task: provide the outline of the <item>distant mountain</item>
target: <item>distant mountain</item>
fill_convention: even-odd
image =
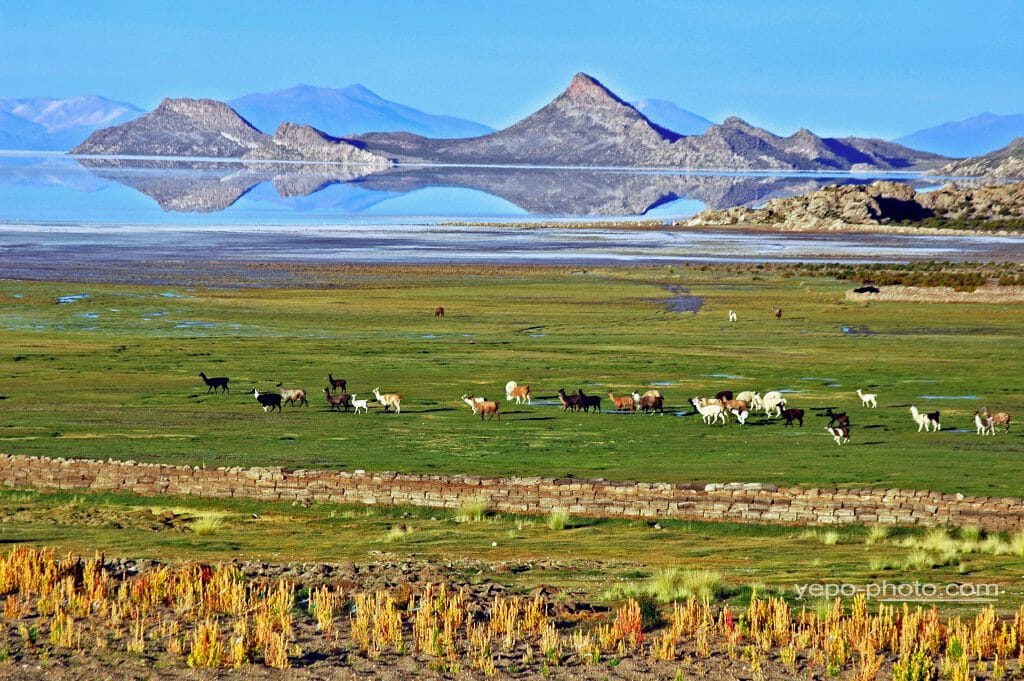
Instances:
[[[706,132],[714,123],[706,118],[686,110],[667,100],[653,99],[643,99],[629,104],[654,123],[662,127],[682,135],[700,135]]]
[[[448,138],[473,137],[489,133],[494,130],[486,125],[455,117],[429,114],[382,98],[361,85],[357,84],[335,89],[301,85],[268,93],[254,93],[227,102],[245,118],[262,130],[273,130],[283,122],[301,122],[338,136],[349,136],[370,132],[405,131],[429,137]]]
[[[530,116],[502,130],[471,138],[430,138],[408,132],[373,132],[350,138],[333,137],[311,127],[282,123],[271,139],[226,104],[211,100],[167,99],[154,111],[127,123],[97,131],[73,151],[80,154],[104,154],[217,157],[388,163],[392,160],[433,163],[562,166],[655,167],[744,170],[888,170],[938,166],[945,158],[881,140],[853,138],[821,138],[804,129],[784,138],[734,117],[708,128],[703,134],[686,136],[655,123],[590,76],[580,72],[562,94]]]
[[[119,102],[96,96],[81,96],[66,99],[38,98],[18,99],[0,97],[0,148],[28,150],[68,150],[97,129],[122,123],[141,115],[143,111],[131,104]]]
[[[1024,137],[1018,137],[1005,147],[982,156],[955,161],[935,170],[935,174],[958,176],[977,176],[993,179],[1024,179]]]
[[[988,112],[959,121],[950,122],[924,129],[896,139],[898,143],[917,149],[925,150],[956,158],[980,156],[1004,147],[1015,138],[1024,136],[1024,114],[999,115]]]
[[[216,158],[323,161],[372,164],[385,167],[391,164],[390,159],[367,152],[346,140],[330,136],[310,126],[282,123],[272,137],[258,130],[229,106],[221,102],[207,99],[165,99],[155,110],[127,123],[97,131],[71,152],[86,155],[115,155],[175,157],[209,157]]]
[[[476,138],[449,140],[430,139],[408,133],[374,133],[358,136],[370,150],[406,161],[458,163],[644,167],[673,167],[709,169],[831,170],[910,168],[938,164],[944,158],[880,140],[820,138],[804,129],[785,139],[732,116],[700,135],[683,136],[655,123],[590,76],[577,73],[568,88],[548,105],[508,128]]]

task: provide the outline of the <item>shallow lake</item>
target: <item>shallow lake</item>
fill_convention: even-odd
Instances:
[[[102,266],[163,262],[254,261],[385,264],[390,263],[504,263],[596,265],[739,261],[795,261],[1024,260],[1024,242],[1014,238],[748,232],[724,229],[623,231],[604,227],[559,227],[557,223],[607,219],[649,218],[664,222],[691,216],[702,208],[760,204],[771,198],[805,193],[833,183],[868,183],[879,177],[847,174],[728,173],[581,169],[408,166],[380,172],[334,164],[232,162],[220,160],[74,158],[64,155],[0,154],[0,276],[15,278],[55,278],[78,265],[98,270],[84,278],[103,278]],[[886,176],[926,189],[942,183],[939,179],[911,174]],[[544,229],[513,229],[489,221],[556,224]]]

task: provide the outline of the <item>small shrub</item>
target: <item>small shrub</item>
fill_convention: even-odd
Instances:
[[[570,514],[566,511],[562,509],[553,509],[549,514],[546,520],[546,523],[549,528],[553,530],[564,530],[571,520]]]
[[[865,542],[865,543],[869,545],[882,542],[888,538],[889,534],[889,528],[881,525],[874,525],[869,528]]]
[[[415,531],[413,528],[403,523],[397,523],[391,527],[385,536],[384,541],[389,542],[399,541]]]
[[[821,535],[821,540],[823,544],[828,545],[837,545],[840,541],[840,536],[839,532],[835,531],[827,531]]]
[[[921,548],[917,548],[912,551],[907,558],[904,564],[904,569],[911,570],[917,570],[930,569],[937,566],[939,563],[933,554]]]
[[[223,525],[223,520],[220,516],[212,515],[204,515],[194,519],[190,525],[192,532],[198,535],[207,536],[212,535],[219,531]]]
[[[463,523],[472,523],[481,522],[486,518],[488,507],[488,501],[485,499],[474,499],[466,501],[462,504],[456,513],[454,518],[456,522]]]

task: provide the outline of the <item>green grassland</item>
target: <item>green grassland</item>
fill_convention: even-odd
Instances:
[[[676,482],[738,480],[816,486],[910,487],[976,494],[1024,496],[1019,462],[1024,446],[1019,430],[986,438],[975,436],[971,414],[982,406],[1023,415],[1022,306],[846,302],[848,282],[700,268],[608,270],[466,270],[348,271],[318,275],[316,288],[199,288],[0,281],[0,450],[12,454],[102,458],[212,466],[261,465],[497,475],[547,475]],[[754,416],[747,426],[706,427],[688,404],[688,398],[725,389],[790,390],[790,406],[807,410],[803,429]],[[604,396],[652,386],[665,392],[669,415],[563,414],[554,395],[561,386]],[[401,415],[385,414],[376,405],[368,415],[328,413],[322,392],[329,372],[348,380],[348,392],[369,397],[373,387],[405,395]],[[265,415],[247,390],[272,391],[278,382],[308,390],[311,405]],[[853,443],[838,448],[823,428],[827,420],[817,410],[829,406],[851,414]],[[501,421],[480,422],[458,398],[467,392],[502,401]],[[908,405],[942,410],[945,431],[917,434]],[[532,386],[535,406],[505,404],[503,386],[509,378]],[[671,312],[674,286],[704,299],[699,312]],[[208,394],[198,372],[231,377],[231,394]],[[854,391],[857,387],[879,394],[879,409],[862,409]],[[90,296],[62,304],[58,297],[78,294]],[[783,319],[771,318],[771,305],[784,308]],[[727,323],[728,309],[737,310],[739,322]],[[437,305],[446,307],[447,317],[433,317]]]

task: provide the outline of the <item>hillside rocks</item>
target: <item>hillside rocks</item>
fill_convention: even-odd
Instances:
[[[258,130],[226,104],[210,99],[165,99],[157,109],[139,118],[120,125],[97,131],[71,151],[76,155],[108,155],[322,161],[371,164],[379,166],[391,165],[389,159],[368,152],[345,140],[332,137],[308,126],[283,123],[272,137]]]
[[[683,136],[657,125],[588,74],[578,73],[562,94],[530,116],[507,128],[485,136],[455,140],[436,140],[406,133],[377,133],[360,136],[370,150],[412,162],[637,167],[660,167],[743,170],[882,169],[909,168],[938,163],[942,157],[880,140],[819,138],[805,129],[785,138],[731,116],[720,125],[712,125],[701,135]]]
[[[252,126],[227,105],[211,99],[173,99],[167,98],[153,111],[127,123],[97,131],[71,151],[76,154],[179,156],[229,158],[240,158],[250,151],[269,145],[270,138]]]
[[[330,136],[310,126],[282,123],[276,131],[269,144],[247,152],[244,157],[249,159],[290,160],[371,164],[382,167],[391,166],[389,158],[368,152],[344,140]]]
[[[1007,147],[982,156],[952,162],[934,171],[935,174],[957,176],[975,176],[993,179],[1024,179],[1024,137],[1015,138]]]
[[[867,185],[832,185],[803,196],[770,200],[762,209],[738,207],[715,211],[703,211],[685,224],[691,225],[770,224],[789,230],[841,229],[853,225],[883,225],[937,218],[946,220],[975,222],[1024,218],[1024,183],[1020,183],[973,188],[960,188],[952,184],[930,192],[918,192],[908,185],[890,181],[880,181]]]

